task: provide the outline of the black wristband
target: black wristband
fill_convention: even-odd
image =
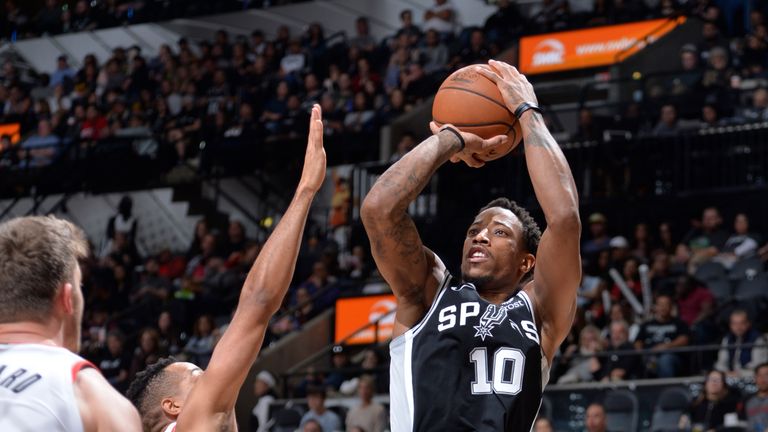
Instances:
[[[543,113],[542,109],[538,106],[527,102],[522,102],[516,109],[513,114],[515,118],[519,119],[523,113],[529,110],[533,110],[541,114]]]
[[[465,142],[459,131],[452,127],[448,126],[444,127],[445,128],[440,129],[440,132],[445,131],[449,131],[454,134],[458,139],[460,143],[461,148],[457,151],[462,151],[465,147]]]

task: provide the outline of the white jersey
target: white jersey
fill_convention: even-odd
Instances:
[[[75,397],[73,384],[78,372],[84,368],[95,367],[89,362],[64,348],[38,344],[0,344],[0,432],[29,432],[46,431],[83,432],[83,424]]]

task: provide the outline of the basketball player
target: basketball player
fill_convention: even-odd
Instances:
[[[535,104],[537,100],[531,84],[516,69],[506,63],[490,61],[491,71],[478,70],[498,85],[508,109],[516,115],[522,127],[528,171],[548,225],[543,235],[527,211],[508,199],[497,199],[481,209],[467,230],[463,246],[460,278],[451,276],[438,256],[424,246],[406,210],[438,168],[448,160],[462,160],[472,166],[483,166],[483,161],[473,157],[505,142],[506,136],[485,140],[447,125],[439,129],[432,123],[434,135],[424,141],[387,170],[374,185],[362,206],[362,219],[371,241],[373,254],[379,270],[396,295],[398,304],[393,340],[391,344],[391,422],[393,432],[420,431],[529,431],[534,423],[555,351],[571,328],[581,267],[579,253],[580,225],[576,187],[564,155],[548,131]]]
[[[87,257],[88,246],[81,230],[70,223],[53,217],[25,217],[11,220],[0,225],[0,432],[31,431],[128,431],[141,431],[139,416],[135,408],[113,388],[94,366],[76,354],[80,347],[80,333],[84,301],[80,286],[82,274],[77,260]]]
[[[302,176],[293,199],[282,219],[267,241],[250,271],[241,292],[240,299],[232,321],[214,350],[207,369],[203,371],[191,363],[177,362],[173,359],[163,359],[139,374],[128,390],[128,396],[138,408],[142,418],[143,427],[145,432],[237,431],[234,407],[240,389],[260,349],[269,320],[279,308],[287,291],[295,267],[302,234],[312,200],[322,185],[325,174],[326,158],[323,146],[323,128],[319,104],[312,108],[308,143]]]

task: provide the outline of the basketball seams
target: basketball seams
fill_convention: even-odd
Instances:
[[[507,130],[513,130],[515,125],[505,122],[500,122],[478,123],[455,123],[443,122],[437,119],[438,118],[433,118],[433,121],[439,126],[446,124],[450,124],[456,127],[476,127],[499,126],[504,126],[508,128]]]
[[[507,107],[507,106],[501,103],[497,100],[484,94],[477,91],[462,87],[446,86],[439,88],[438,93],[443,90],[452,90],[468,92],[485,99],[504,109],[506,111],[512,114]]]

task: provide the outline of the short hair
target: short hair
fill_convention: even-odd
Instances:
[[[68,221],[51,216],[36,216],[30,217],[15,218],[0,225],[0,323],[23,321],[44,322],[50,315],[54,297],[62,284],[68,282],[74,283],[73,279],[79,260],[88,257],[88,245],[83,231]]]
[[[764,368],[768,368],[768,362],[764,362],[766,363],[762,363],[756,366],[754,370],[755,374],[759,373],[760,370]]]
[[[508,198],[501,197],[493,200],[483,207],[479,212],[495,207],[503,208],[511,211],[520,221],[523,227],[523,238],[525,242],[527,252],[535,255],[538,247],[541,236],[541,231],[538,225],[527,210]]]
[[[166,368],[172,364],[177,363],[178,359],[172,357],[162,358],[150,365],[143,371],[139,372],[131,383],[126,393],[126,396],[138,410],[141,416],[144,430],[150,430],[158,420],[158,409],[164,395],[160,393],[167,391],[172,384],[170,375],[166,372]]]
[[[326,398],[326,392],[324,387],[316,385],[312,385],[308,387],[306,392],[307,396],[319,396],[324,399]]]
[[[729,316],[729,319],[733,317],[735,315],[743,315],[749,323],[751,321],[749,312],[745,309],[741,308],[737,308],[733,310],[732,311]]]

